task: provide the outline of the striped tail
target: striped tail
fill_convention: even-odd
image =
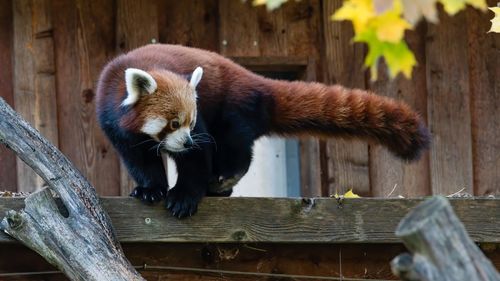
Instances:
[[[385,146],[396,155],[403,159],[410,160],[418,159],[423,151],[429,147],[431,136],[422,118],[406,104],[389,98],[376,95],[360,89],[348,89],[338,85],[328,86],[318,83],[292,82],[268,80],[269,86],[274,103],[272,113],[271,132],[279,135],[290,136],[311,135],[321,137],[336,137],[359,138],[369,141],[375,141]]]

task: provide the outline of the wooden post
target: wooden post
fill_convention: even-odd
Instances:
[[[17,239],[44,257],[47,261],[56,266],[72,280],[143,280],[137,272],[125,258],[120,245],[117,240],[108,215],[100,205],[95,190],[69,160],[25,121],[0,98],[0,142],[10,148],[39,175],[46,181],[49,187],[27,197],[25,201],[25,209],[20,211],[8,211],[0,226],[6,233]],[[64,206],[58,207],[53,196],[52,191],[56,193],[61,200]]]
[[[393,273],[403,280],[442,281],[468,281],[472,280],[481,281],[500,281],[500,276],[491,263],[469,237],[463,225],[457,217],[447,199],[440,196],[436,196],[422,203],[409,213],[400,223],[396,231],[396,236],[400,237],[409,250],[413,253],[413,257],[406,253],[396,257],[391,263]]]

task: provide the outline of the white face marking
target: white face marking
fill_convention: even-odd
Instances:
[[[153,77],[148,73],[142,70],[133,68],[129,68],[125,70],[125,80],[127,92],[127,98],[122,102],[122,106],[125,106],[135,104],[139,100],[141,93],[144,89],[150,94],[154,92],[157,88],[157,84]]]
[[[165,147],[168,151],[177,152],[183,151],[186,149],[183,144],[187,141],[190,136],[190,131],[189,127],[182,127],[171,133],[167,135],[164,141],[165,145]]]
[[[154,137],[164,129],[168,122],[166,119],[159,117],[155,118],[151,118],[147,119],[145,123],[141,129],[141,131],[153,137]]]

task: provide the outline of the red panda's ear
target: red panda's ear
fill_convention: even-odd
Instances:
[[[190,85],[196,88],[196,87],[200,81],[202,77],[203,73],[203,68],[201,67],[197,67],[193,72],[190,79]]]
[[[148,73],[142,70],[133,68],[129,68],[125,70],[125,80],[127,93],[127,97],[125,99],[122,103],[123,106],[131,105],[136,103],[139,99],[141,94],[145,92],[150,94],[157,90],[157,84],[153,77]]]

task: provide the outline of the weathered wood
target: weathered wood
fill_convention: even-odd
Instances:
[[[379,197],[396,197],[400,196],[409,197],[421,196],[430,194],[429,165],[429,153],[425,151],[420,160],[410,163],[403,161],[392,154],[385,148],[378,145],[370,146],[370,179],[372,195]],[[402,75],[392,80],[388,77],[387,68],[384,66],[379,68],[378,78],[375,82],[370,83],[370,87],[376,94],[388,96],[392,98],[405,101],[425,119],[427,116],[427,96],[426,87],[421,86],[426,84],[425,41],[426,24],[422,23],[414,30],[407,33],[406,39],[410,48],[414,53],[418,62],[418,66],[413,69],[412,78],[408,79]]]
[[[259,35],[257,16],[257,12],[250,1],[245,2],[229,0],[219,0],[219,12],[220,16],[219,25],[219,49],[221,54],[228,56],[260,56],[260,50],[258,45]]]
[[[26,122],[0,98],[0,141],[16,152],[19,157],[47,182],[50,187],[32,194],[25,199],[25,210],[18,211],[10,210],[0,224],[0,228],[5,232],[23,243],[43,256],[46,260],[60,269],[73,280],[143,280],[125,258],[114,232],[109,217],[101,207],[95,190],[83,176],[59,150],[51,144]],[[64,207],[57,207],[51,191],[59,195]]]
[[[178,0],[163,0],[159,2],[159,13],[158,18],[160,37],[160,43],[178,44],[200,48],[215,51],[219,51],[218,16],[218,0],[206,0],[202,1],[190,0],[176,1]]]
[[[13,2],[14,20],[14,98],[17,111],[32,124],[46,137],[57,146],[58,140],[58,133],[55,82],[54,51],[52,33],[52,20],[51,11],[48,0],[40,1],[22,0]],[[41,188],[44,183],[30,168],[21,161],[17,161],[17,171],[19,191],[33,191]]]
[[[425,281],[467,281],[471,280],[484,281],[500,281],[500,275],[491,263],[469,237],[464,226],[457,217],[447,199],[439,195],[423,202],[409,213],[401,222],[396,230],[396,235],[401,238],[413,255],[403,254],[397,257],[390,263],[394,273],[403,280],[412,281],[420,280]],[[496,212],[497,217],[500,212]]]
[[[60,149],[65,154],[96,188],[100,195],[120,195],[120,180],[119,161],[116,152],[101,130],[96,119],[95,108],[95,84],[102,67],[115,55],[115,7],[112,1],[75,1],[53,0],[52,7],[54,16],[53,20],[56,49],[57,88],[58,96],[57,103],[59,123]]]
[[[158,30],[158,12],[157,1],[151,0],[121,0],[117,2],[117,47],[117,53],[127,52],[138,47],[149,44],[158,42],[159,33]],[[135,181],[130,176],[124,164],[120,160],[120,195],[124,196],[128,196],[136,185]]]
[[[485,19],[485,13],[476,9],[467,9],[467,25],[469,50],[468,54],[470,69],[471,111],[472,125],[473,157],[474,181],[474,195],[493,194],[500,195],[500,186],[498,178],[500,174],[500,147],[498,143],[500,136],[500,58],[498,51],[500,44],[500,35],[495,33],[485,33],[491,27],[491,23]],[[488,0],[488,6],[492,7],[497,5],[498,0]]]
[[[124,243],[123,247],[125,254],[133,265],[162,266],[182,267],[251,272],[290,274],[339,277],[341,273],[344,278],[375,279],[394,279],[389,263],[393,257],[405,251],[404,245],[398,244],[350,244],[346,245],[332,244],[297,244],[267,243],[250,244],[230,243],[218,244],[196,243]],[[4,272],[40,271],[55,270],[35,254],[21,245],[0,243],[0,274]],[[222,275],[184,271],[158,270],[150,269],[145,271],[140,270],[141,274],[148,280],[173,280],[177,281],[206,280],[221,280]],[[275,279],[265,277],[224,275],[224,280],[235,280],[242,281],[257,280],[262,281]],[[54,276],[44,276],[43,281],[61,280]],[[38,275],[22,281],[33,280],[41,280]],[[298,278],[284,280],[307,280]]]
[[[324,67],[326,83],[339,83],[347,87],[356,88],[365,88],[365,74],[363,68],[364,46],[360,44],[352,44],[353,31],[350,23],[346,22],[335,22],[331,20],[331,16],[335,10],[339,8],[342,4],[343,0],[328,0],[323,2],[323,12],[325,52],[325,62]],[[327,141],[328,171],[328,185],[330,193],[344,193],[349,189],[353,189],[357,194],[364,195],[370,195],[369,162],[368,146],[366,142],[338,139]]]
[[[148,206],[132,198],[106,197],[101,200],[104,208],[111,217],[120,242],[272,242],[295,243],[394,243],[401,241],[393,235],[398,223],[406,213],[423,200],[417,199],[376,199],[368,198],[344,200],[340,205],[336,199],[323,198],[313,199],[261,198],[204,198],[196,215],[183,221],[170,216],[162,204]],[[500,199],[453,199],[451,202],[458,216],[463,222],[475,242],[500,243],[498,217],[500,210]],[[0,198],[0,214],[9,209],[23,208],[22,199]],[[12,241],[7,237],[0,233],[0,242]]]
[[[472,154],[469,75],[467,58],[468,54],[467,39],[467,31],[465,27],[465,11],[451,17],[444,13],[440,13],[440,23],[436,25],[428,25],[426,49],[427,89],[429,99],[428,112],[429,127],[433,136],[430,152],[430,161],[432,193],[448,195],[463,189],[467,192],[472,194],[473,190],[472,169]]]
[[[0,1],[0,63],[1,67],[0,76],[0,97],[4,99],[9,105],[14,106],[13,87],[13,64],[12,60],[13,56],[13,13],[12,0]],[[0,168],[0,190],[5,190],[16,191],[17,189],[16,158],[14,153],[8,149],[0,145],[0,159],[1,163]]]

